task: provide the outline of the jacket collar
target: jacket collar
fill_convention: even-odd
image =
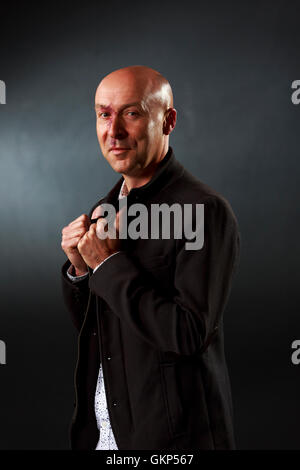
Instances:
[[[171,183],[183,173],[184,169],[182,165],[176,160],[172,147],[169,147],[168,151],[164,158],[159,163],[155,173],[149,182],[142,186],[137,188],[132,188],[128,196],[128,201],[141,200],[145,200],[147,199]],[[118,196],[124,179],[122,176],[105,198],[106,202],[115,203],[117,202]]]

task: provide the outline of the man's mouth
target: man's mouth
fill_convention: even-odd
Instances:
[[[113,147],[108,151],[111,151],[116,155],[123,153],[131,149],[127,148],[115,147]]]

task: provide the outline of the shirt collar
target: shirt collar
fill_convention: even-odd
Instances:
[[[138,199],[147,199],[162,189],[170,184],[182,174],[184,170],[183,166],[176,160],[173,151],[171,147],[169,147],[168,151],[164,158],[159,163],[155,173],[149,182],[140,187],[132,188],[128,194],[128,204]],[[125,191],[127,189],[124,178],[122,176],[105,198],[106,202],[116,203],[120,196],[126,197]],[[122,195],[122,187],[124,191]]]
[[[120,189],[120,190],[119,194],[118,199],[123,199],[123,198],[128,196],[129,192],[127,186],[125,182],[125,180],[124,180]]]

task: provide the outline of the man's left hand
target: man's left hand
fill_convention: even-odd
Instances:
[[[85,262],[89,267],[93,269],[106,259],[108,257],[114,253],[120,250],[120,241],[118,237],[118,225],[115,224],[117,237],[115,238],[110,238],[108,235],[106,239],[101,239],[96,235],[103,231],[104,233],[107,222],[104,218],[99,218],[97,222],[90,225],[89,230],[85,234],[80,240],[77,246],[78,250]],[[118,215],[116,219],[116,224],[118,223]]]

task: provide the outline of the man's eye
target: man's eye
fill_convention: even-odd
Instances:
[[[136,116],[139,114],[137,112],[133,111],[129,111],[128,114],[131,115]]]
[[[109,113],[105,112],[100,112],[99,114],[98,112],[98,117],[101,117],[106,118],[107,117]]]

